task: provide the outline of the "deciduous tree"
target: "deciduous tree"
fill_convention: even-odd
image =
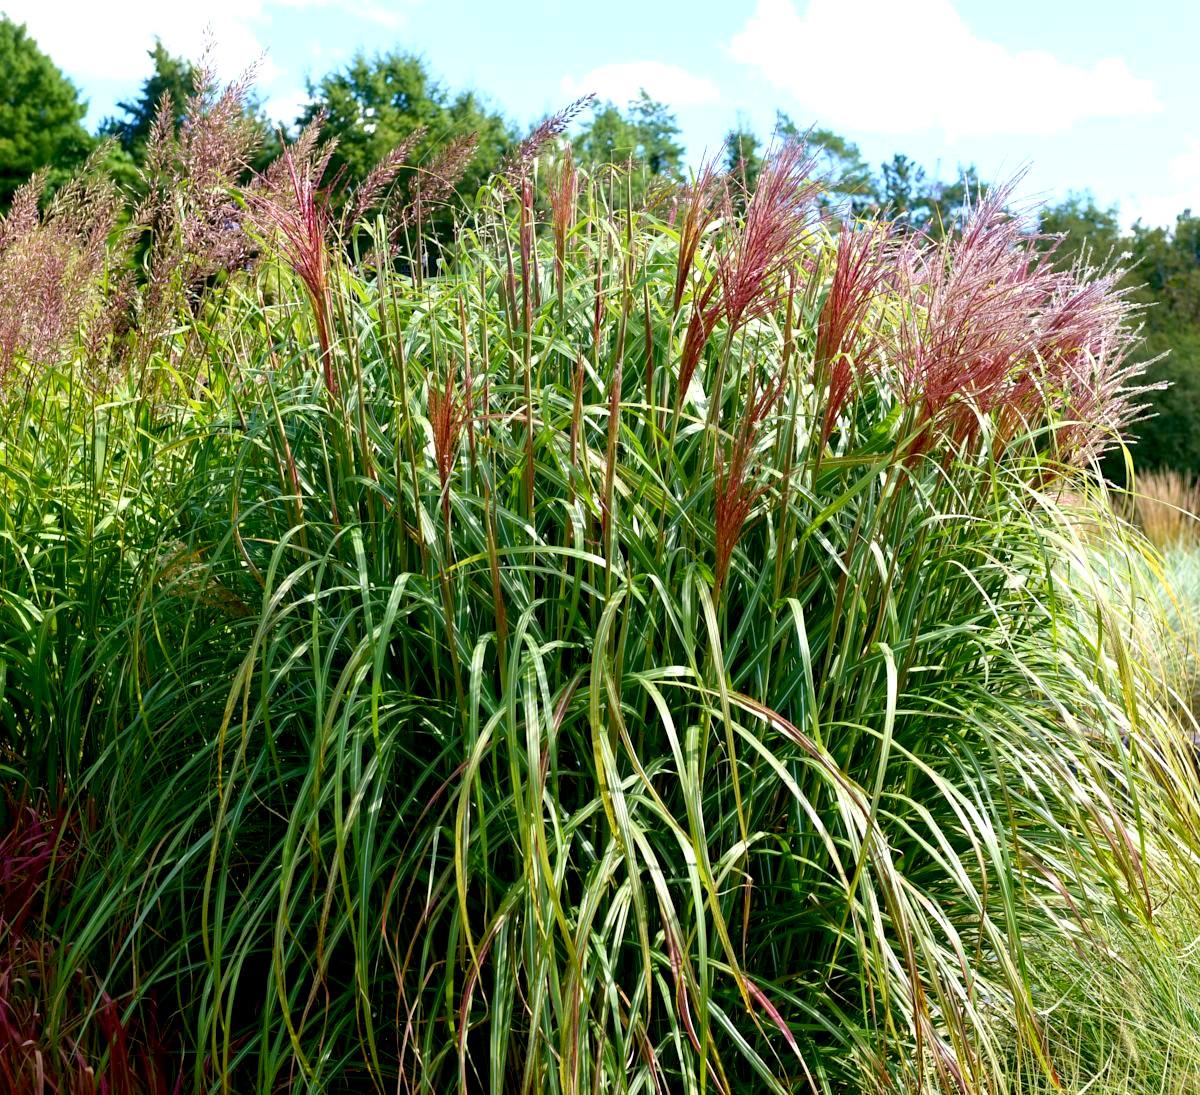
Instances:
[[[323,134],[337,141],[329,166],[331,176],[339,176],[351,189],[394,149],[421,130],[408,158],[411,164],[429,166],[439,152],[461,137],[475,136],[474,150],[455,184],[462,194],[472,195],[498,167],[516,137],[506,120],[473,91],[453,93],[430,74],[420,57],[399,50],[370,57],[360,52],[346,67],[308,84],[309,102],[296,122],[304,126],[324,112]],[[453,219],[450,211],[433,210],[433,224],[444,232]],[[411,186],[411,167],[396,174],[397,186]]]

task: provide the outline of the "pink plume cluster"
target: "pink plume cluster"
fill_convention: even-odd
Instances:
[[[278,163],[282,165],[281,186],[271,186],[253,197],[253,207],[259,226],[272,236],[282,256],[303,284],[311,302],[322,356],[325,383],[330,394],[336,394],[338,387],[331,357],[332,325],[329,285],[330,254],[328,248],[328,235],[331,219],[327,197],[318,187],[328,159],[328,151],[302,160],[290,148],[284,150]]]
[[[1140,368],[1128,360],[1138,334],[1130,322],[1133,306],[1117,286],[1123,271],[1061,270],[1053,262],[1053,249],[1039,251],[1021,218],[1006,211],[1010,187],[990,192],[971,209],[961,233],[940,244],[905,249],[897,266],[905,315],[892,348],[906,396],[929,427],[924,444],[942,436],[954,444],[970,441],[978,434],[982,415],[995,417],[1002,441],[1049,416],[1065,425],[1058,437],[1060,456],[1084,456],[1101,448],[1137,415],[1137,388],[1130,383]]]
[[[98,343],[106,333],[113,316],[112,302],[104,300],[99,287],[108,257],[106,249],[120,214],[121,200],[116,188],[96,171],[91,161],[76,178],[61,189],[43,214],[38,209],[46,181],[44,172],[36,175],[17,191],[7,216],[0,217],[0,385],[19,357],[32,365],[50,363],[66,351],[83,326],[88,342]]]
[[[761,172],[743,222],[730,244],[718,253],[717,262],[721,288],[721,305],[731,332],[772,310],[778,303],[784,273],[798,261],[801,247],[813,226],[817,199],[822,185],[814,176],[814,163],[800,142],[792,141],[785,144],[769,156]]]
[[[813,163],[800,142],[788,142],[768,156],[744,216],[715,255],[716,274],[696,289],[680,359],[678,389],[681,396],[687,391],[703,350],[722,318],[726,323],[730,337],[746,324],[769,313],[778,304],[788,272],[798,263],[802,248],[812,228],[820,184],[813,176]],[[703,166],[695,184],[683,192],[677,202],[680,228],[680,244],[674,302],[677,310],[691,275],[699,243],[719,210],[732,222],[733,210],[725,179],[717,175],[711,162]]]

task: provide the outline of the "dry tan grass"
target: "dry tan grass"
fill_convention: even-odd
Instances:
[[[1161,549],[1179,545],[1200,545],[1200,480],[1175,471],[1154,471],[1139,475],[1128,501],[1129,515],[1155,545]]]

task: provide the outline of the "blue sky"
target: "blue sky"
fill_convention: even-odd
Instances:
[[[398,48],[418,53],[448,86],[477,88],[514,121],[525,126],[585,90],[622,102],[642,86],[675,109],[693,159],[715,146],[738,119],[767,134],[779,107],[801,125],[823,125],[853,139],[874,164],[901,150],[948,178],[962,164],[975,163],[985,179],[1007,178],[1027,165],[1024,194],[1051,199],[1086,188],[1103,204],[1117,204],[1124,222],[1168,223],[1186,206],[1200,210],[1200,81],[1194,56],[1200,36],[1200,5],[1179,0],[1005,0],[607,0],[602,4],[465,0],[211,0],[194,5],[158,0],[0,0],[0,11],[23,23],[87,96],[93,123],[134,92],[150,68],[145,53],[157,34],[173,52],[195,55],[210,30],[223,74],[231,76],[262,54],[258,91],[277,120],[290,120],[303,100],[304,82],[346,62],[358,48],[371,52]]]

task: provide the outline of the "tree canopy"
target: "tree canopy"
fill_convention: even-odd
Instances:
[[[739,184],[745,192],[753,191],[764,162],[764,156],[760,141],[751,130],[740,124],[727,133],[725,140],[725,169]]]
[[[456,139],[475,137],[475,148],[455,184],[461,193],[473,194],[497,168],[517,137],[509,122],[473,91],[453,93],[433,77],[421,59],[410,53],[395,51],[369,56],[359,52],[346,67],[308,84],[309,101],[296,123],[304,127],[323,114],[322,134],[337,141],[329,166],[330,172],[352,186],[361,180],[394,149],[421,131],[407,158],[409,163],[429,167],[434,156]],[[409,184],[413,173],[410,168],[397,174],[398,185]],[[449,215],[434,212],[433,223],[448,223]]]
[[[16,189],[36,170],[50,168],[53,176],[63,174],[84,160],[95,143],[82,124],[87,108],[77,89],[39,48],[23,26],[0,14],[0,207],[6,207]]]
[[[679,179],[683,177],[685,150],[679,139],[680,131],[676,118],[665,104],[653,99],[643,90],[623,111],[610,101],[596,105],[589,120],[573,140],[574,152],[580,163],[592,168],[602,165],[632,163],[635,168],[633,179],[635,196],[640,197],[654,179]]]

